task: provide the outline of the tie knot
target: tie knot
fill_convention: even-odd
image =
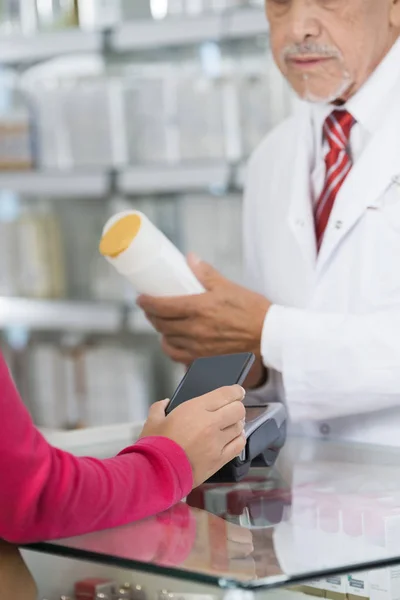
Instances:
[[[324,125],[324,136],[332,150],[342,151],[347,149],[349,144],[351,131],[352,128],[355,123],[355,120],[349,112],[340,110],[334,110],[327,118]]]

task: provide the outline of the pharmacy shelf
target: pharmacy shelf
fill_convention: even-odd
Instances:
[[[218,189],[225,189],[229,181],[230,169],[228,164],[222,163],[223,164],[203,165],[183,165],[164,167],[132,167],[119,173],[117,177],[117,190],[121,193],[126,195],[167,193],[182,192],[188,192]]]
[[[42,196],[52,198],[101,198],[108,197],[113,191],[130,196],[142,194],[187,193],[199,191],[224,191],[231,183],[238,191],[243,188],[245,177],[245,166],[234,167],[225,162],[214,164],[202,164],[167,166],[133,166],[117,172],[115,182],[111,172],[88,172],[76,171],[44,172],[36,171],[0,172],[0,190],[35,197]]]
[[[21,194],[36,196],[42,196],[70,198],[74,197],[79,198],[91,197],[96,198],[108,195],[110,186],[110,177],[108,173],[104,172],[92,172],[70,171],[51,172],[29,171],[22,171],[18,172],[4,172],[0,173],[0,190],[6,190]]]
[[[104,45],[104,38],[102,32],[86,32],[72,29],[62,31],[45,33],[29,36],[17,35],[1,36],[0,41],[0,64],[32,64],[39,61],[59,56],[78,52],[82,53],[89,52],[101,52]]]
[[[118,331],[121,323],[121,311],[117,305],[86,302],[60,301],[48,301],[14,298],[0,298],[0,329],[19,327],[35,331],[59,331],[78,332],[111,333]]]
[[[14,65],[19,64],[33,64],[40,61],[74,53],[101,53],[106,49],[114,53],[121,53],[154,49],[162,47],[190,45],[215,40],[220,41],[250,37],[268,33],[268,25],[263,11],[258,9],[236,9],[219,15],[215,14],[182,18],[170,18],[162,21],[142,20],[133,21],[119,25],[109,34],[100,31],[91,32],[74,29],[42,33],[28,36],[14,34],[0,36],[0,64]]]
[[[268,27],[264,12],[258,9],[243,9],[229,11],[221,15],[212,14],[190,18],[171,18],[164,21],[138,21],[124,24],[114,30],[111,35],[110,46],[114,52],[128,52],[153,49],[163,46],[178,46],[201,43],[206,41],[235,39],[268,33]]]
[[[137,309],[126,310],[122,306],[115,303],[106,303],[67,301],[59,301],[13,298],[2,298],[0,300],[0,330],[11,329],[15,327],[27,329],[33,331],[49,332],[53,331],[83,333],[115,334],[124,330],[139,335],[152,335],[156,332],[147,321],[142,312]]]

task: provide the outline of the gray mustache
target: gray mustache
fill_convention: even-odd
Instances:
[[[317,56],[333,58],[340,58],[340,54],[337,49],[327,46],[318,45],[314,44],[303,44],[301,45],[294,45],[286,48],[283,52],[283,58],[286,59],[295,57],[302,58],[312,57]]]

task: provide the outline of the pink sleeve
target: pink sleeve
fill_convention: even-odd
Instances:
[[[50,446],[35,427],[16,390],[3,359],[0,354],[0,538],[16,543],[23,543],[74,536],[92,531],[115,527],[156,514],[169,508],[188,494],[193,484],[191,466],[183,450],[172,441],[164,438],[149,438],[141,440],[117,457],[101,461],[93,458],[79,458]]]

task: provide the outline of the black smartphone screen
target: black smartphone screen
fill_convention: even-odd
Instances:
[[[238,384],[243,384],[255,360],[255,356],[251,353],[243,353],[198,359],[192,364],[173,396],[166,410],[166,414],[170,413],[176,407],[189,400],[203,395],[222,387]]]

